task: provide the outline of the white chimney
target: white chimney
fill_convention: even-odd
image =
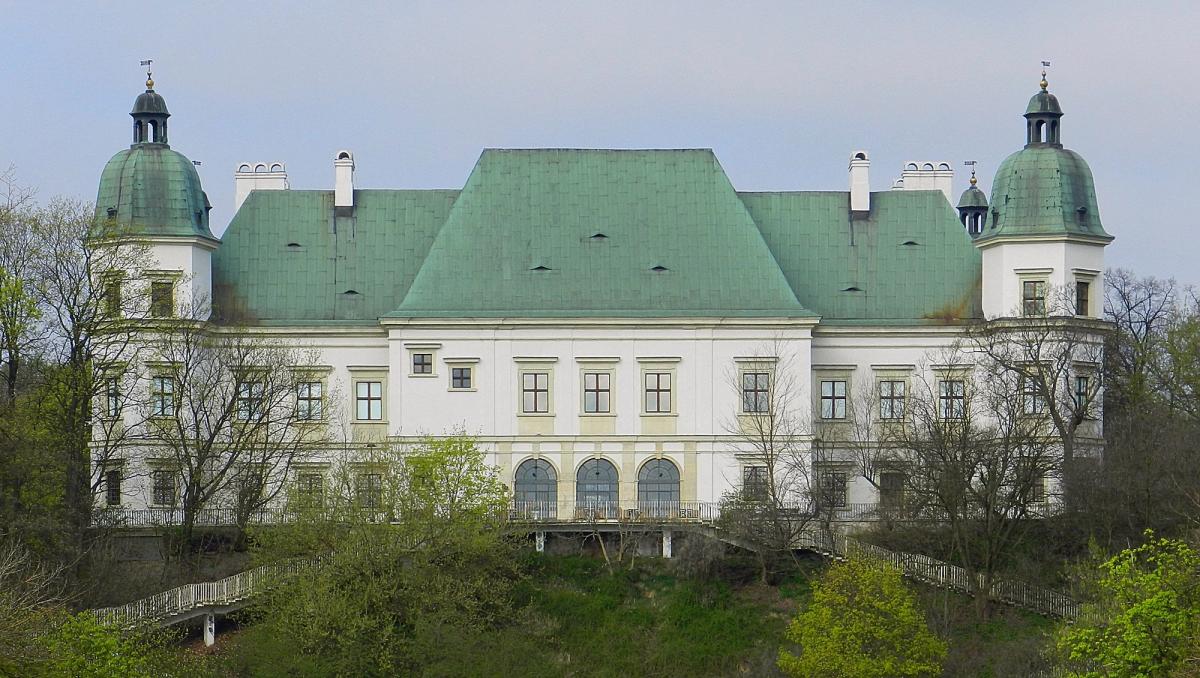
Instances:
[[[865,215],[870,209],[869,160],[866,151],[858,151],[852,155],[849,166],[850,186],[850,212],[855,213],[861,213]]]
[[[334,200],[335,212],[339,215],[348,215],[354,212],[354,198],[353,194],[354,188],[353,175],[355,167],[351,151],[342,150],[337,153],[335,161],[335,193]]]
[[[943,192],[947,199],[953,204],[954,199],[952,196],[954,172],[950,164],[944,161],[938,162],[924,162],[910,161],[905,164],[901,177],[897,182],[901,185],[892,187],[904,190],[938,190]]]
[[[285,165],[281,162],[265,163],[240,163],[235,172],[235,214],[250,194],[253,190],[287,190],[289,187]]]

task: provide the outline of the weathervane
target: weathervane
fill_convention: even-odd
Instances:
[[[153,88],[152,72],[151,68],[153,59],[149,59],[145,60],[141,60],[139,65],[147,67],[147,80],[146,85],[148,90],[154,89]]]
[[[1047,72],[1046,69],[1050,67],[1051,63],[1047,60],[1043,60],[1041,63],[1043,68],[1041,73],[1042,77],[1040,84],[1042,90],[1045,91],[1048,87],[1048,83],[1046,79]]]
[[[970,167],[971,169],[970,185],[974,187],[977,183],[975,172],[975,166],[978,162],[974,160],[966,160],[963,164]]]

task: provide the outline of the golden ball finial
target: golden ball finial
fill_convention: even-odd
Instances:
[[[972,176],[970,177],[969,182],[972,187],[976,186],[977,182],[977,179],[974,173],[975,172],[972,172]]]
[[[1040,87],[1043,91],[1047,91],[1048,87],[1048,82],[1046,79],[1047,72],[1043,68],[1042,74],[1042,78],[1040,82]]]
[[[146,82],[147,91],[148,90],[153,90],[154,84],[154,83],[153,79],[149,78],[148,78]]]

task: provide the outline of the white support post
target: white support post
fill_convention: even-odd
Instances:
[[[209,611],[204,618],[204,642],[205,646],[210,647],[215,644],[215,614]]]
[[[672,531],[664,529],[662,535],[662,557],[668,559],[672,557]]]
[[[536,551],[539,553],[544,553],[545,549],[546,532],[540,531],[535,533],[535,537]]]

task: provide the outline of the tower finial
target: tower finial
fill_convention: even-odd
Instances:
[[[1041,74],[1042,78],[1039,84],[1043,92],[1048,90],[1048,82],[1046,78],[1047,74],[1046,69],[1051,65],[1049,60],[1044,60],[1041,62],[1043,67]]]
[[[148,68],[146,73],[147,77],[146,83],[147,91],[152,91],[154,86],[154,82],[152,78],[152,72],[151,68],[153,59],[149,59],[145,60],[141,60],[139,64]]]
[[[964,165],[971,167],[971,176],[969,182],[972,187],[976,186],[977,182],[975,167],[977,161],[973,160],[967,160],[969,161],[964,161]]]

